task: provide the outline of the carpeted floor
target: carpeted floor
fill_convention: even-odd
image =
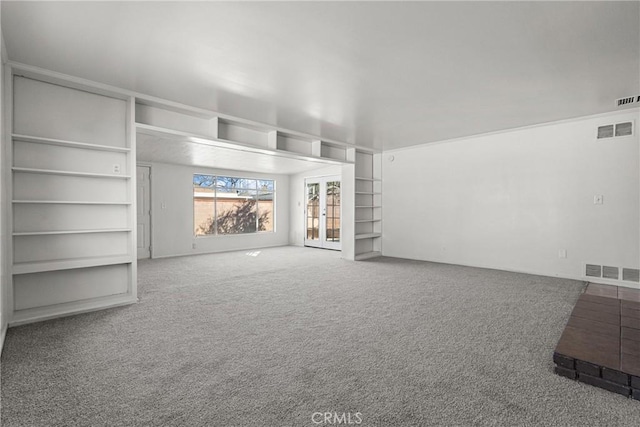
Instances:
[[[316,426],[314,412],[348,414],[362,426],[501,425],[638,426],[640,402],[553,375],[552,353],[582,287],[582,282],[472,268],[387,258],[355,263],[342,260],[339,253],[314,249],[287,247],[262,250],[139,262],[139,304],[9,329],[2,360],[2,426]]]

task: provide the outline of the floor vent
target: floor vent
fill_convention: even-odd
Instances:
[[[601,266],[597,265],[590,264],[586,264],[586,276],[591,277],[601,277]]]
[[[623,268],[623,280],[625,281],[640,282],[640,269]]]
[[[618,267],[604,266],[603,265],[602,272],[602,277],[604,278],[617,280],[619,277],[619,271]]]

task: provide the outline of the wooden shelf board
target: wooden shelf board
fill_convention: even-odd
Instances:
[[[104,233],[125,232],[129,232],[133,231],[129,228],[121,228],[119,229],[94,229],[72,230],[46,231],[20,232],[14,232],[12,236],[27,236],[50,235],[78,234]]]
[[[106,151],[127,153],[131,151],[130,148],[101,145],[79,142],[39,137],[17,134],[13,134],[11,139],[26,142],[70,147],[101,151]]]
[[[378,257],[382,255],[381,252],[377,251],[373,251],[371,252],[361,253],[355,255],[354,259],[358,261],[359,260],[363,260]]]
[[[19,204],[68,204],[91,205],[131,205],[131,202],[118,202],[96,201],[71,201],[49,200],[13,200],[12,203]]]
[[[356,191],[355,194],[358,195],[381,195],[381,193],[379,192],[362,192]]]
[[[377,178],[373,178],[359,177],[355,177],[356,180],[365,181],[377,182],[381,182],[381,180]]]
[[[134,261],[133,256],[129,255],[119,255],[117,256],[79,258],[66,260],[46,261],[18,263],[13,265],[13,275],[52,271],[74,269],[110,265],[130,263]]]
[[[383,220],[379,219],[358,219],[360,220],[355,220],[355,223],[364,223],[379,222]]]
[[[363,205],[359,206],[355,206],[355,208],[381,208],[381,206],[375,205]]]
[[[12,171],[22,173],[46,174],[49,175],[72,176],[80,177],[99,178],[124,179],[129,179],[132,177],[128,175],[122,175],[108,174],[98,173],[80,172],[70,171],[52,170],[32,168],[16,167],[12,167]]]
[[[376,238],[381,237],[381,233],[364,233],[360,234],[356,234],[355,237],[356,240],[372,238]]]

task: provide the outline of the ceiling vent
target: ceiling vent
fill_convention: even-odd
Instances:
[[[598,126],[597,130],[597,139],[601,139],[617,137],[621,137],[633,135],[633,122],[625,122],[621,123]]]
[[[640,102],[640,95],[638,96],[633,96],[621,98],[616,101],[618,107],[622,106],[636,103]]]

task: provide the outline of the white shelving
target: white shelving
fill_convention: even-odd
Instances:
[[[114,152],[129,153],[131,148],[93,144],[82,142],[69,141],[56,139],[16,134],[12,134],[12,139],[15,141],[21,141],[25,142],[68,147],[80,148],[84,149],[101,151]]]
[[[218,147],[290,158],[328,164],[345,164],[352,163],[349,153],[356,150],[346,145],[319,140],[309,136],[253,124],[248,124],[242,121],[215,117],[208,120],[209,128],[198,127],[204,133],[195,133],[183,130],[174,130],[166,124],[167,120],[158,119],[158,115],[151,114],[144,106],[137,106],[138,116],[136,126],[138,132],[153,136],[165,138],[186,139],[196,143]]]
[[[356,240],[365,239],[376,238],[381,237],[381,233],[371,232],[373,233],[368,233],[356,234],[355,237]]]
[[[117,94],[93,93],[90,87],[81,88],[49,83],[34,76],[26,77],[13,74],[11,91],[13,102],[9,154],[11,174],[10,195],[13,207],[10,219],[12,237],[9,250],[11,255],[11,325],[136,301],[135,206],[132,197],[135,193],[135,179],[131,175],[135,162],[135,134],[133,130],[133,99]]]
[[[75,205],[73,204],[82,205],[131,205],[131,202],[123,202],[101,201],[70,200],[69,201],[57,200],[13,200],[12,203],[17,204],[68,204]]]
[[[27,236],[50,235],[75,234],[85,234],[102,233],[125,232],[129,232],[133,230],[129,229],[122,228],[124,229],[106,229],[72,230],[46,231],[20,232],[14,232],[12,236]]]
[[[355,166],[356,170],[355,183],[355,255],[354,260],[363,260],[381,256],[382,218],[382,183],[380,177],[380,169],[378,165],[380,161],[379,155],[355,151]]]
[[[129,255],[119,255],[121,256],[99,257],[90,257],[56,261],[46,261],[17,263],[13,265],[13,275],[36,273],[51,271],[74,269],[112,265],[125,264],[133,262],[133,256]]]
[[[25,173],[40,174],[49,175],[72,176],[82,177],[99,178],[126,179],[132,178],[128,175],[107,174],[101,173],[77,172],[73,171],[53,170],[33,168],[17,167],[13,167],[12,172]]]

